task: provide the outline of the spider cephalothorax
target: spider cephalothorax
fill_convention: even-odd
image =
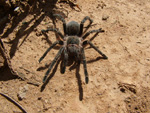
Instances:
[[[83,63],[84,70],[85,76],[85,80],[87,84],[89,79],[88,76],[88,74],[87,69],[85,56],[84,49],[85,45],[89,44],[90,46],[96,50],[99,54],[103,56],[104,59],[107,59],[107,56],[104,54],[89,41],[88,40],[84,40],[88,35],[95,32],[95,33],[104,32],[101,28],[97,30],[93,30],[88,32],[83,35],[83,27],[86,20],[88,20],[90,21],[89,25],[91,25],[93,21],[87,16],[82,20],[80,24],[74,21],[72,21],[67,24],[66,23],[64,19],[61,15],[55,14],[54,16],[59,18],[63,23],[64,35],[58,30],[57,29],[49,28],[46,30],[42,30],[42,32],[54,31],[55,32],[61,37],[61,40],[58,40],[56,41],[50,46],[39,60],[39,62],[41,62],[47,54],[54,46],[58,44],[62,45],[54,59],[50,65],[43,79],[43,82],[45,82],[47,78],[47,77],[51,70],[54,65],[61,55],[63,54],[63,62],[62,73],[64,73],[66,68],[67,62],[69,57],[74,57],[76,61],[81,61],[82,59]]]

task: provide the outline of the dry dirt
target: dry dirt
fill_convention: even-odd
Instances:
[[[150,0],[104,0],[106,1],[98,0],[76,0],[82,11],[79,10],[76,6],[74,7],[65,2],[58,3],[54,3],[54,1],[47,0],[45,5],[37,1],[34,4],[31,9],[24,10],[19,14],[15,16],[11,16],[1,32],[1,37],[9,56],[10,56],[13,69],[18,73],[18,75],[25,78],[25,80],[21,80],[20,78],[13,77],[7,68],[1,69],[0,80],[0,92],[6,94],[21,104],[24,109],[29,113],[105,113],[150,113],[150,37]],[[60,73],[60,61],[57,62],[50,74],[49,79],[45,85],[42,84],[42,80],[46,71],[47,71],[48,66],[54,58],[60,47],[58,46],[51,50],[42,62],[38,63],[39,59],[45,51],[56,39],[56,35],[52,32],[47,33],[47,35],[43,35],[41,32],[42,29],[46,29],[48,27],[57,27],[63,33],[62,23],[58,20],[54,22],[52,19],[52,13],[61,14],[67,22],[74,20],[80,23],[85,16],[89,16],[94,21],[92,25],[88,30],[103,28],[106,31],[103,33],[99,33],[92,41],[100,50],[108,56],[108,60],[100,59],[100,55],[94,50],[88,46],[85,49],[85,51],[89,76],[89,83],[85,85],[83,65],[81,62],[80,68],[69,68],[72,66],[68,66],[64,75]],[[20,113],[21,111],[12,103],[0,95],[0,113]],[[95,34],[91,34],[87,39],[89,39]],[[32,85],[34,84],[39,84],[39,86]],[[88,23],[88,22],[85,23],[85,27]]]

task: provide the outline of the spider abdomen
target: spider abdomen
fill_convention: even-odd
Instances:
[[[80,46],[81,42],[79,37],[77,36],[70,36],[69,38],[68,36],[67,43],[67,49],[69,56],[73,56],[78,58],[80,55]]]
[[[69,44],[67,47],[68,55],[72,57],[76,57],[75,58],[79,59],[80,55],[80,49],[78,45],[74,44]]]

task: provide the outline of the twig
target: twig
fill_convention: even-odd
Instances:
[[[67,3],[77,7],[80,11],[82,11],[80,7],[77,3],[75,3],[71,0],[58,0],[58,3],[63,2],[67,2]]]
[[[30,80],[26,79],[27,80],[27,84],[30,84],[35,86],[39,86],[40,84],[34,81],[34,82]],[[38,75],[33,72],[29,71],[30,70],[23,68],[25,67],[19,67],[20,69],[24,69],[25,71],[34,75]]]
[[[10,58],[8,54],[7,55],[7,50],[5,48],[3,43],[1,39],[0,40],[0,51],[2,55],[6,62],[5,61],[6,65],[5,63],[6,66],[7,64],[12,74],[17,76],[23,80],[25,79],[20,76],[19,75],[16,71],[14,71],[12,67]]]
[[[1,95],[6,98],[6,99],[10,101],[18,107],[23,113],[27,113],[27,112],[20,104],[10,97],[5,94],[1,93],[0,94]]]
[[[39,87],[40,84],[38,83],[33,82],[29,81],[26,83],[29,84]]]

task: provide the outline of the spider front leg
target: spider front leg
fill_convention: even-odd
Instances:
[[[104,59],[108,59],[108,57],[99,50],[92,42],[88,41],[84,41],[83,44],[84,45],[88,44],[93,48],[101,55],[102,55]]]
[[[45,52],[39,60],[39,63],[44,59],[47,54],[52,48],[58,44],[63,45],[63,42],[61,41],[55,41]]]
[[[58,17],[63,23],[64,35],[66,35],[66,22],[64,18],[60,15],[59,14],[55,14],[52,16]]]
[[[46,81],[47,77],[51,70],[54,65],[62,53],[62,52],[64,49],[64,47],[60,48],[60,49],[54,59],[51,63],[46,73],[45,74],[44,78],[43,79],[43,83]]]
[[[64,37],[60,31],[56,29],[52,28],[48,28],[47,30],[40,30],[44,33],[45,32],[52,31],[56,32],[63,40],[64,38]]]
[[[89,20],[90,22],[88,26],[89,27],[93,22],[92,18],[91,20],[90,17],[86,16],[81,22],[80,25],[80,29],[79,36],[81,36],[83,32],[83,28],[85,21]]]
[[[82,38],[84,39],[92,33],[95,33],[93,32],[98,33],[103,32],[105,31],[101,29],[103,28],[101,28],[97,30],[93,30],[86,33]]]
[[[83,65],[84,69],[85,79],[86,84],[88,84],[89,79],[88,76],[87,67],[86,63],[87,65],[85,57],[84,48],[82,48],[82,55]]]

